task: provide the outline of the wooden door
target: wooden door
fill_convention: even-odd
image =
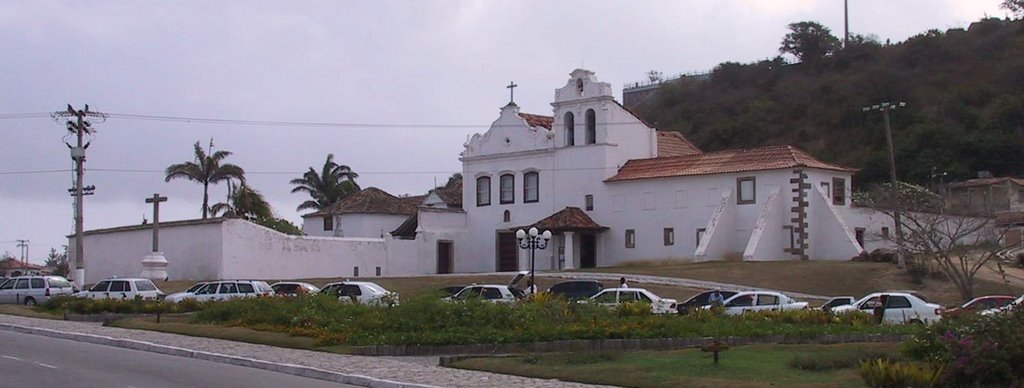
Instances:
[[[585,233],[581,235],[580,246],[580,268],[592,268],[596,267],[596,236],[592,233]],[[569,261],[569,258],[565,259]]]
[[[447,274],[453,272],[453,258],[452,241],[437,241],[437,274]]]
[[[514,234],[510,232],[499,232],[497,240],[497,245],[498,258],[497,269],[499,272],[510,271],[515,271],[519,269],[518,262],[518,244]]]

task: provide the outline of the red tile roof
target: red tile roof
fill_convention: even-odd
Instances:
[[[675,131],[656,131],[657,137],[658,153],[658,157],[682,156],[700,154],[703,152],[687,139],[680,133]]]
[[[751,149],[729,150],[710,153],[682,156],[631,160],[621,167],[616,175],[606,180],[610,182],[643,179],[757,171],[793,168],[811,168],[855,173],[856,169],[841,166],[820,161],[806,153],[791,146],[767,146]]]
[[[15,258],[7,258],[0,260],[0,269],[9,270],[23,269],[40,270],[44,268],[44,266],[42,266],[30,263],[25,263]]]
[[[317,216],[343,214],[386,214],[409,215],[416,214],[418,203],[423,200],[423,196],[399,198],[375,187],[368,187],[341,200],[319,211],[304,216]]]
[[[463,187],[463,179],[458,179],[450,185],[444,187],[440,187],[433,190],[438,196],[448,207],[461,209],[463,205],[462,195]]]
[[[550,130],[552,128],[553,120],[554,120],[552,116],[547,116],[537,115],[525,113],[519,113],[519,116],[523,118],[527,123],[530,127],[535,127],[539,126]]]
[[[523,229],[530,227],[536,227],[541,230],[549,230],[554,232],[561,231],[584,230],[603,230],[608,228],[598,224],[578,207],[566,207],[566,208],[547,217]]]
[[[962,188],[986,186],[1011,182],[1015,184],[1024,186],[1024,178],[999,177],[997,178],[984,178],[972,179],[960,182],[954,183],[949,187],[953,188]]]

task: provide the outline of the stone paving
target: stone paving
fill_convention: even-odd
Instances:
[[[594,387],[590,385],[553,380],[537,379],[475,371],[446,368],[437,365],[437,357],[375,357],[348,355],[282,348],[224,340],[148,331],[106,327],[96,323],[63,321],[32,318],[0,314],[0,330],[8,330],[174,355],[263,369],[368,387],[488,387],[505,386],[528,387]]]

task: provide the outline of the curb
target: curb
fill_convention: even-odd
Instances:
[[[264,370],[327,381],[372,388],[438,388],[435,386],[381,379],[362,375],[342,373],[301,365],[278,363],[248,358],[194,350],[174,346],[155,344],[150,342],[116,338],[91,334],[69,332],[31,327],[6,323],[0,323],[0,330],[29,334],[116,347],[174,356],[183,357]]]

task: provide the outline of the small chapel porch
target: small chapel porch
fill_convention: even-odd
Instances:
[[[583,268],[593,268],[598,266],[600,254],[598,239],[602,232],[609,228],[597,223],[578,207],[567,207],[533,224],[514,229],[527,230],[531,227],[535,227],[542,232],[546,230],[552,232],[552,237],[546,249],[536,251],[535,264],[538,270],[557,270]],[[520,270],[529,270],[530,260],[530,254],[529,249],[520,249],[519,254]]]

